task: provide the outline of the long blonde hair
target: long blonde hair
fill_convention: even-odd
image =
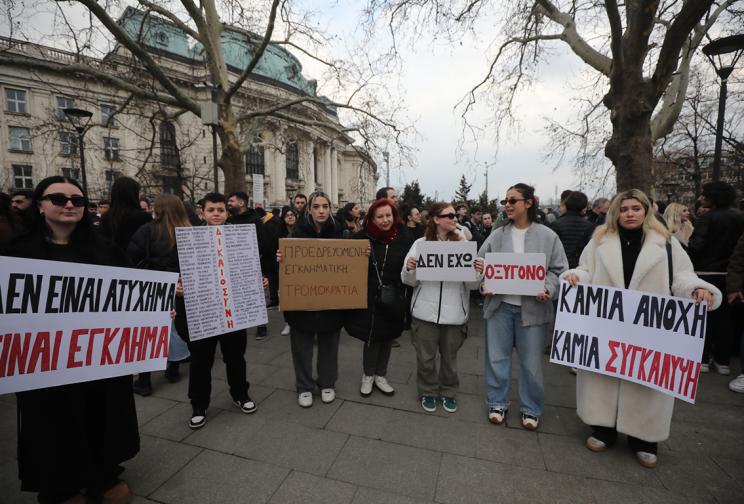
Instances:
[[[154,221],[156,225],[157,233],[158,237],[163,237],[167,238],[171,249],[176,246],[176,242],[175,227],[190,227],[191,223],[188,217],[185,206],[179,198],[171,194],[162,194],[155,199],[154,206]]]
[[[649,231],[653,231],[661,235],[666,239],[671,235],[670,231],[659,221],[654,213],[651,202],[645,193],[638,189],[632,189],[618,194],[613,198],[606,216],[606,220],[604,225],[598,227],[594,233],[593,239],[599,240],[607,234],[619,234],[619,219],[621,203],[625,200],[632,199],[639,201],[644,208],[646,213],[643,225],[644,237]]]
[[[684,222],[682,220],[683,211],[688,207],[679,203],[670,203],[667,207],[663,215],[671,234],[675,234],[680,231],[686,236],[690,236],[693,231],[692,223],[688,220]]]

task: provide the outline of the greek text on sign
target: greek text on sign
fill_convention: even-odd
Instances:
[[[523,295],[535,296],[545,290],[545,279],[547,275],[546,258],[545,253],[486,253],[484,267],[484,291],[496,294]]]
[[[173,302],[178,274],[172,273],[41,260],[0,257],[0,394],[36,389],[165,369],[167,360]]]
[[[184,298],[190,339],[194,341],[268,323],[260,262],[260,256],[254,223],[238,225],[186,227],[176,229],[176,234],[181,274],[184,286]]]
[[[281,309],[288,311],[367,308],[368,252],[369,240],[325,239],[307,239],[285,238],[278,241],[282,257],[279,282],[280,288],[279,296]]]
[[[472,282],[478,278],[473,266],[474,260],[477,256],[477,243],[472,241],[432,241],[422,240],[417,243],[417,252],[416,281],[449,281]]]
[[[643,385],[691,403],[695,401],[705,334],[707,306],[688,299],[609,287],[584,284],[572,287],[566,281],[561,284],[550,358],[550,362],[574,367],[614,377]]]

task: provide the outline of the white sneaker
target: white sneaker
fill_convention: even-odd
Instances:
[[[709,373],[710,371],[710,364],[706,362],[702,362],[701,365],[700,372],[703,373]]]
[[[321,398],[322,402],[327,404],[333,402],[335,399],[335,390],[332,388],[326,388],[321,390]]]
[[[283,336],[286,336],[290,334],[290,328],[289,324],[285,324],[285,325],[280,334]]]
[[[375,380],[375,377],[369,376],[363,374],[360,389],[360,393],[362,397],[368,397],[372,394],[373,384]]]
[[[301,407],[306,408],[308,408],[312,406],[313,402],[313,397],[311,392],[303,392],[299,394],[298,399],[298,403]]]
[[[384,376],[374,376],[374,384],[376,388],[386,396],[392,396],[395,392],[394,388],[390,385]]]
[[[744,374],[741,374],[734,379],[730,381],[728,386],[731,391],[739,393],[744,393]]]
[[[718,374],[725,376],[727,376],[731,374],[730,367],[727,365],[721,364],[717,363],[719,362],[713,361],[713,366],[716,370]]]
[[[657,455],[650,453],[641,451],[637,451],[636,456],[638,461],[643,467],[650,468],[656,468],[658,458]]]

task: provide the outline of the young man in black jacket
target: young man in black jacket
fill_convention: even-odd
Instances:
[[[586,208],[588,203],[588,199],[586,195],[579,191],[571,191],[561,203],[561,207],[565,208],[565,212],[550,225],[551,229],[557,234],[563,246],[571,269],[576,268],[583,250],[590,240],[595,226],[581,214]]]

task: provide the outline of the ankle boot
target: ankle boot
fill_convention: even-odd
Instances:
[[[140,373],[136,379],[133,384],[133,391],[137,394],[143,396],[148,396],[152,394],[152,389],[150,373],[146,372],[147,373]]]

